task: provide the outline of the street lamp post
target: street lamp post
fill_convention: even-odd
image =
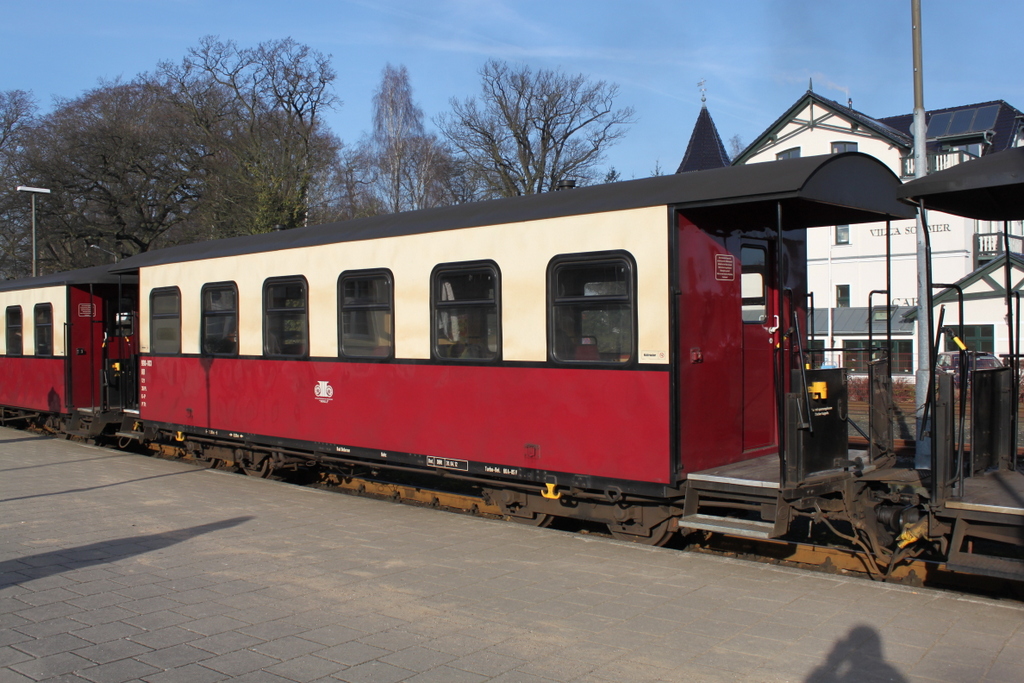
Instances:
[[[36,217],[36,194],[51,194],[51,189],[38,188],[25,186],[18,186],[17,191],[30,193],[31,197],[31,217],[32,239],[32,277],[37,276],[37,260]]]

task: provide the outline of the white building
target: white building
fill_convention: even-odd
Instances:
[[[815,347],[837,350],[826,354],[839,364],[857,370],[864,368],[868,335],[869,293],[885,289],[886,224],[838,226],[808,232],[809,291],[813,292]],[[809,91],[734,160],[734,164],[768,162],[784,158],[856,151],[876,156],[904,180],[913,179],[912,115],[875,119]],[[928,112],[928,170],[940,170],[973,158],[1024,144],[1024,114],[1001,100]],[[916,225],[912,219],[892,222],[889,228],[892,269],[892,308],[887,314],[885,294],[874,294],[874,337],[885,336],[886,316],[891,316],[894,342],[893,372],[910,375],[914,370],[914,312],[917,306]],[[928,212],[934,283],[957,283],[1002,254],[1002,224],[973,220],[936,212]],[[968,304],[965,310],[965,342],[974,350],[1004,354],[1008,352],[1005,306]],[[1024,230],[1020,221],[1011,224],[1011,252],[1021,254]],[[958,323],[956,307],[946,299],[945,325]]]

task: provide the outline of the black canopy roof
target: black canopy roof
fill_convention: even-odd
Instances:
[[[137,276],[120,274],[112,272],[112,264],[107,265],[98,266],[35,277],[24,278],[15,280],[0,281],[0,291],[10,291],[55,286],[100,284],[116,284],[120,282],[127,284],[138,282]]]
[[[909,201],[923,200],[925,208],[975,219],[996,221],[1024,219],[1024,147],[1018,147],[991,154],[909,182],[900,189],[898,196]]]
[[[339,242],[374,239],[540,219],[655,206],[674,206],[695,217],[705,216],[775,226],[778,203],[782,204],[783,225],[786,229],[913,217],[913,209],[895,199],[900,180],[879,160],[863,154],[853,153],[761,163],[608,184],[543,194],[386,215],[277,232],[197,243],[139,254],[118,264],[113,270],[123,272],[155,265],[321,245]]]

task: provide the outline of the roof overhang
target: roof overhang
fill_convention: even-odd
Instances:
[[[1018,147],[991,154],[909,182],[900,189],[898,195],[901,199],[916,204],[923,201],[925,208],[975,219],[994,221],[1019,220],[1024,219],[1024,147]]]
[[[47,275],[0,282],[0,291],[11,291],[56,286],[110,284],[129,284],[137,282],[137,276],[116,273],[112,271],[114,265],[106,265],[56,273]]]

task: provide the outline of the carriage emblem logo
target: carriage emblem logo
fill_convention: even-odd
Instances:
[[[320,380],[314,388],[314,393],[317,399],[322,403],[327,403],[331,401],[333,396],[334,390],[328,381]]]

